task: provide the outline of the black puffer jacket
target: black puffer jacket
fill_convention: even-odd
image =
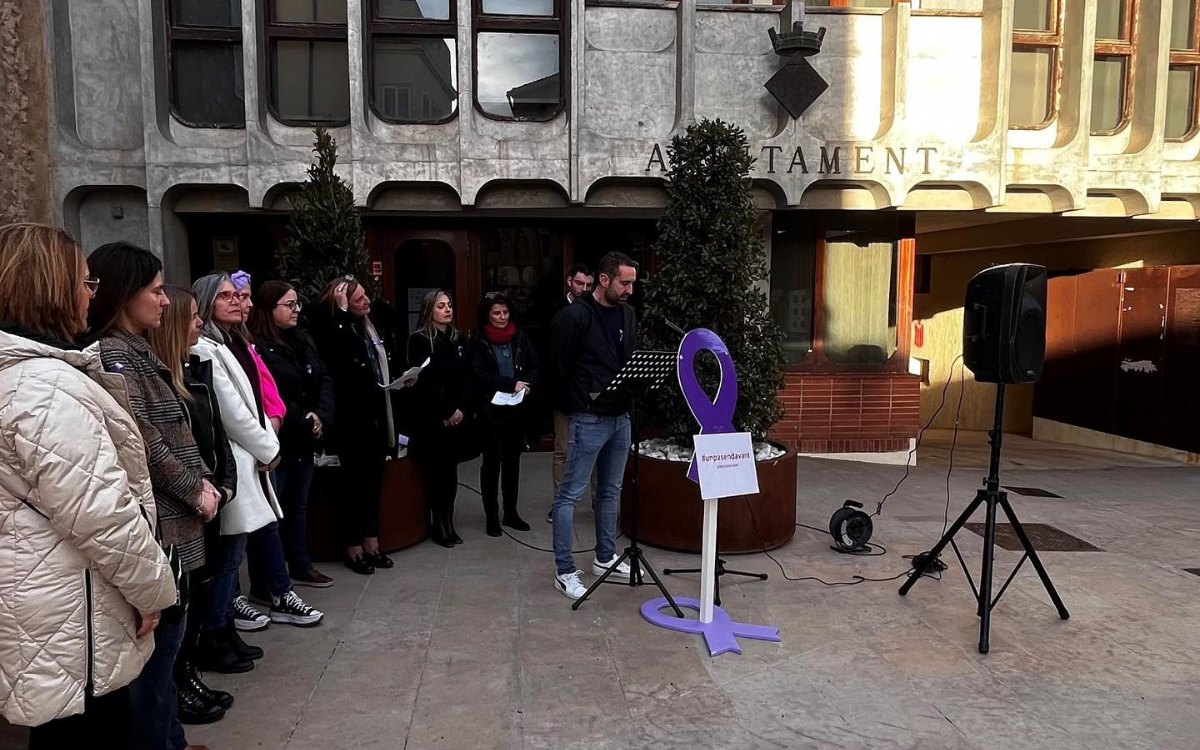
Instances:
[[[326,433],[332,432],[335,418],[335,398],[334,385],[311,337],[305,332],[293,329],[283,333],[282,342],[274,343],[260,339],[256,344],[257,350],[274,379],[287,410],[280,432],[281,452],[286,458],[312,454],[316,443],[311,424],[305,416],[311,412],[319,417]]]
[[[214,485],[222,494],[221,508],[236,497],[237,481],[237,469],[228,438],[225,432],[212,378],[212,363],[192,355],[184,365],[183,372],[184,383],[192,399],[187,405],[192,433],[204,463],[212,472]],[[203,531],[205,555],[205,565],[193,573],[197,581],[212,578],[219,555],[220,543],[220,513],[204,525]]]
[[[194,399],[187,403],[193,437],[205,464],[212,472],[214,486],[225,491],[222,506],[236,496],[237,480],[236,464],[224,429],[220,411],[214,389],[212,375],[212,363],[192,355],[184,366],[183,372],[185,385]]]

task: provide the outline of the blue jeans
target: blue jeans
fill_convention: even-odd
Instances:
[[[284,516],[279,525],[279,532],[284,557],[292,574],[303,574],[313,569],[313,564],[307,552],[306,533],[307,503],[314,472],[313,456],[310,451],[306,456],[285,458],[274,472],[273,480]]]
[[[292,586],[288,572],[280,536],[280,523],[273,522],[248,535],[247,548],[247,563],[252,593],[262,596],[269,594],[275,597],[279,597],[291,590]]]
[[[555,562],[559,575],[576,571],[572,555],[574,505],[585,494],[594,469],[596,476],[595,512],[596,560],[609,561],[614,558],[617,529],[618,500],[631,441],[630,422],[627,416],[602,416],[589,413],[577,413],[569,416],[567,448],[563,478],[553,504]]]
[[[239,581],[240,566],[245,556],[248,535],[244,534],[221,535],[218,558],[212,568],[213,577],[208,586],[209,598],[204,629],[215,631],[223,630],[230,622],[232,617],[232,600]]]
[[[134,739],[133,747],[137,750],[183,750],[187,745],[182,727],[177,716],[177,696],[173,673],[174,664],[184,637],[186,626],[185,607],[179,606],[164,611],[160,622],[154,632],[154,652],[139,675],[130,686],[130,694]],[[102,742],[104,738],[93,738]]]

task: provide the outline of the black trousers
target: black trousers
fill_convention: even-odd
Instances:
[[[360,546],[365,538],[378,537],[382,485],[386,461],[383,455],[371,449],[345,450],[338,454],[341,468],[342,491],[338,494],[342,497],[343,510],[341,514],[343,543],[347,547]]]
[[[429,450],[420,451],[413,456],[416,465],[421,474],[425,487],[425,492],[428,511],[436,522],[439,513],[449,514],[453,510],[458,488],[458,460],[450,451],[440,452],[434,447]]]
[[[486,424],[480,472],[480,486],[485,511],[490,517],[498,511],[497,493],[502,493],[505,515],[513,513],[517,506],[520,478],[520,458],[524,449],[525,425],[523,420],[512,418],[493,421]]]
[[[85,709],[83,714],[57,719],[30,729],[28,750],[58,750],[81,747],[128,748],[132,746],[130,697],[128,688],[122,688],[103,696],[85,698]]]

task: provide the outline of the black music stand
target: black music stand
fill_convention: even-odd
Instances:
[[[613,572],[621,562],[628,560],[630,567],[629,587],[643,585],[642,572],[647,571],[678,617],[683,618],[684,614],[647,560],[638,542],[638,523],[640,484],[639,476],[640,458],[639,446],[640,438],[638,402],[646,393],[662,385],[675,375],[678,355],[674,352],[640,350],[635,352],[605,390],[593,398],[595,405],[621,400],[624,395],[630,399],[631,435],[633,462],[630,491],[631,501],[630,544],[605,572],[587,590],[581,598],[572,603],[572,609],[576,611]]]

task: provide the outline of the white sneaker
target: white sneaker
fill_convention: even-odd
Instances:
[[[320,623],[323,618],[323,613],[307,604],[293,591],[289,591],[281,597],[275,598],[274,603],[270,611],[270,622],[290,624],[302,627],[311,627]]]
[[[238,596],[233,601],[234,623],[237,630],[245,632],[255,632],[264,629],[270,625],[271,619],[251,605],[248,601],[246,596]]]
[[[581,578],[583,572],[577,570],[566,574],[557,574],[555,577],[555,586],[559,591],[572,600],[579,600],[586,592],[586,587],[583,586]]]
[[[602,562],[598,559],[593,558],[592,569],[594,575],[601,576],[612,567],[616,559],[615,556],[607,562]],[[629,580],[631,573],[630,567],[625,561],[615,567],[610,577],[625,580]]]

